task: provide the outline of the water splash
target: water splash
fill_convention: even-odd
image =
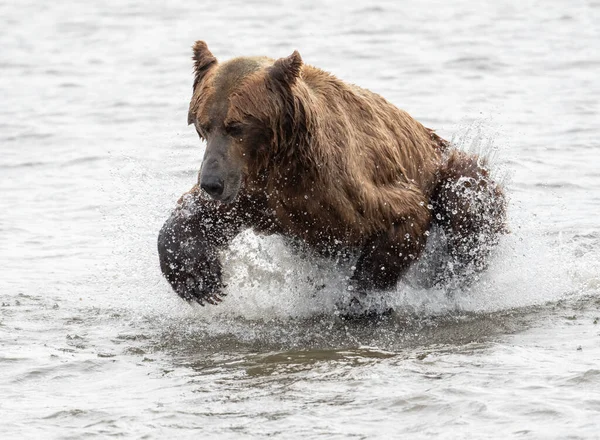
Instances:
[[[223,254],[224,270],[227,297],[216,307],[191,306],[179,299],[162,278],[156,261],[155,234],[167,211],[163,187],[173,187],[160,180],[174,180],[171,174],[153,174],[153,179],[160,183],[148,185],[144,193],[130,194],[129,179],[122,183],[122,193],[137,203],[126,209],[123,216],[131,224],[123,227],[122,233],[110,240],[116,243],[115,266],[108,268],[98,277],[111,280],[105,291],[111,302],[124,301],[127,307],[142,314],[187,317],[206,322],[236,319],[256,321],[283,320],[321,316],[335,316],[352,295],[346,289],[348,279],[352,273],[352,261],[334,263],[330,260],[296,251],[288,246],[285,239],[275,236],[259,236],[249,231],[242,233]],[[416,314],[423,317],[468,312],[483,313],[547,303],[578,292],[588,292],[600,285],[592,262],[599,259],[593,249],[573,261],[572,256],[579,250],[579,244],[568,237],[559,237],[549,222],[528,207],[526,202],[515,197],[511,190],[510,174],[495,132],[480,121],[459,131],[452,139],[453,144],[463,150],[479,154],[488,160],[495,179],[503,180],[510,198],[508,223],[511,232],[502,237],[487,270],[477,275],[475,281],[467,287],[462,286],[424,287],[423,280],[439,255],[441,245],[440,236],[433,231],[424,254],[393,291],[371,293],[363,300],[366,308],[384,310],[391,307],[398,313]],[[136,206],[150,207],[154,215],[149,217],[138,215]],[[189,177],[177,175],[178,180]]]

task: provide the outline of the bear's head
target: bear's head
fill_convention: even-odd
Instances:
[[[197,41],[193,47],[193,55],[195,75],[187,122],[194,125],[201,139],[206,140],[206,148],[199,176],[199,186],[214,199],[229,203],[235,199],[243,183],[255,181],[265,174],[283,156],[290,156],[300,144],[304,144],[308,135],[307,113],[300,97],[308,93],[306,87],[298,85],[303,63],[297,50],[290,56],[276,60],[263,57],[239,57],[220,64],[203,41]]]

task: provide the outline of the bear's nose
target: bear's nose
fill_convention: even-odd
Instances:
[[[223,180],[217,177],[207,177],[201,180],[201,188],[209,195],[214,198],[220,196],[223,192],[224,188],[224,184]]]

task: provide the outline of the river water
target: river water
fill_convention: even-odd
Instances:
[[[3,1],[0,9],[0,438],[266,438],[600,438],[600,5],[599,1],[391,2],[368,5],[364,2],[168,1]],[[493,152],[510,197],[510,234],[503,238],[489,270],[471,288],[449,295],[442,290],[418,288],[408,280],[372,300],[391,304],[397,312],[382,322],[358,323],[340,321],[334,314],[344,275],[323,261],[295,255],[278,238],[242,234],[224,257],[229,296],[219,307],[192,307],[179,300],[160,275],[155,246],[157,232],[179,195],[194,184],[204,148],[185,122],[192,81],[191,44],[202,38],[220,60],[239,55],[285,56],[298,48],[305,61],[379,93],[462,148]]]

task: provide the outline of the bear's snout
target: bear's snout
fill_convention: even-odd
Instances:
[[[218,177],[219,176],[211,175],[205,176],[204,174],[201,178],[200,186],[208,195],[215,199],[219,199],[222,195],[224,190],[224,180]]]

